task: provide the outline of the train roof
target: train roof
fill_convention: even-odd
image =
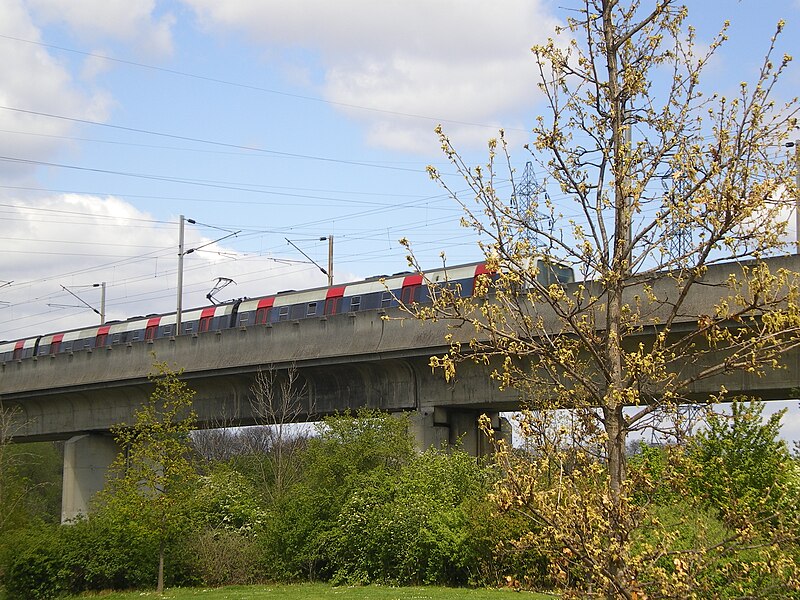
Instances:
[[[289,300],[298,299],[298,303],[326,298],[326,291],[333,288],[342,289],[353,288],[362,294],[383,289],[383,281],[401,280],[419,273],[412,271],[402,271],[391,275],[375,275],[364,279],[328,286],[321,286],[294,291],[290,290],[241,299],[231,300],[214,305],[207,305],[181,310],[184,316],[199,314],[206,309],[215,308],[215,316],[231,313],[224,308],[220,311],[220,307],[231,308],[235,303],[273,297],[278,300],[275,305],[293,304]],[[131,324],[156,318],[175,317],[175,310],[163,313],[153,313],[146,316],[135,316],[122,320],[109,321],[102,325],[84,326],[0,342],[0,349],[10,346],[14,348],[17,342],[51,337],[62,333],[67,340],[78,334],[96,331],[101,327],[109,326],[112,332],[126,331]],[[469,270],[483,264],[483,261],[450,266],[443,266],[422,272],[431,275],[432,282],[441,281],[445,272],[450,277],[464,277]]]

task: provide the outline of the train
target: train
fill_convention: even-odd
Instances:
[[[390,276],[377,276],[361,281],[300,291],[290,290],[263,297],[238,299],[216,305],[186,310],[181,314],[180,335],[198,335],[230,329],[272,325],[281,322],[391,308],[400,304],[423,303],[431,298],[422,273],[403,272]],[[133,317],[123,321],[114,321],[91,327],[35,336],[13,341],[0,341],[0,363],[19,361],[35,357],[56,355],[136,343],[151,343],[158,339],[176,336],[177,312]],[[484,262],[439,269],[426,273],[427,279],[435,284],[459,285],[461,295],[472,295],[477,277],[488,272]],[[540,264],[537,279],[543,285],[572,283],[575,275],[570,266],[539,259]]]

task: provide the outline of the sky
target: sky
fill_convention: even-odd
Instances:
[[[106,283],[106,320],[175,310],[179,217],[186,215],[186,249],[199,248],[184,258],[184,309],[207,304],[206,296],[221,277],[235,281],[215,296],[219,300],[325,285],[329,236],[334,236],[334,278],[339,283],[408,269],[399,238],[409,238],[422,265],[438,266],[444,252],[450,265],[480,260],[475,235],[459,225],[460,208],[426,173],[427,164],[451,174],[433,130],[440,123],[470,164],[485,163],[487,142],[502,127],[509,136],[513,166],[521,171],[530,157],[523,148],[536,117],[543,109],[530,47],[547,39],[568,14],[573,0],[384,0],[380,2],[301,0],[0,0],[0,319],[0,339],[10,340],[97,323],[101,288],[92,285]],[[724,93],[736,90],[741,79],[753,79],[778,19],[787,21],[779,52],[796,53],[800,36],[800,0],[690,0],[687,4],[703,45],[727,18],[731,21],[730,40],[710,65],[707,83]],[[793,63],[778,90],[778,97],[790,98],[800,87],[800,69]]]

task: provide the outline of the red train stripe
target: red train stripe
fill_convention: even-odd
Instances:
[[[327,290],[326,299],[330,298],[343,297],[345,290],[345,286],[339,287],[332,287]]]
[[[267,298],[263,298],[258,302],[257,309],[268,308],[272,307],[274,303],[275,298],[273,297],[269,297]]]
[[[402,286],[405,287],[413,285],[421,285],[423,277],[421,274],[416,274],[414,275],[409,275],[404,278]]]

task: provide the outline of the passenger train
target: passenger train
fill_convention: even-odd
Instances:
[[[293,290],[259,298],[247,298],[182,312],[180,335],[195,335],[235,328],[244,328],[302,319],[396,307],[399,303],[426,302],[431,296],[421,274],[405,272],[390,276],[377,276],[358,282],[301,291]],[[11,342],[0,342],[0,364],[35,357],[83,351],[173,337],[176,333],[177,318],[174,312],[111,322],[103,325],[32,337]],[[426,274],[432,283],[459,284],[462,295],[472,295],[476,278],[487,271],[485,263],[474,263],[430,272]],[[538,280],[545,285],[553,283],[565,284],[574,281],[573,270],[567,266],[547,261],[546,266],[540,266]]]

